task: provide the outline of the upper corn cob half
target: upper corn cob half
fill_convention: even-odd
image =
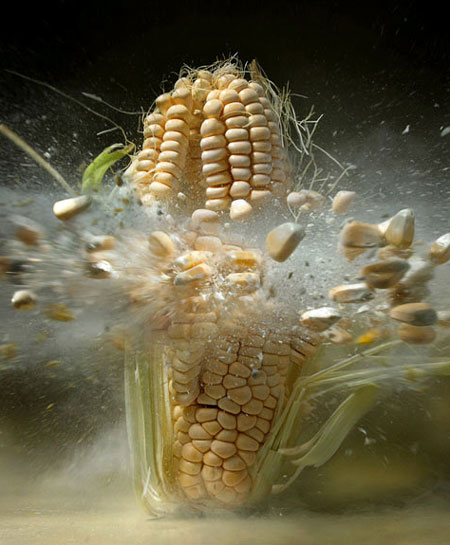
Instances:
[[[188,208],[203,207],[216,211],[229,210],[231,219],[238,220],[247,217],[255,205],[286,194],[292,180],[283,127],[285,123],[282,101],[253,63],[249,79],[245,79],[246,71],[236,63],[218,63],[209,69],[190,70],[176,81],[172,92],[160,95],[155,102],[155,109],[144,119],[144,143],[127,172],[143,203],[150,203],[157,199],[172,199],[178,195]]]

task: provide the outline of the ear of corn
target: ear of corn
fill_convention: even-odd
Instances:
[[[271,303],[266,299],[261,283],[263,261],[260,251],[222,243],[220,237],[191,232],[187,238],[179,234],[176,239],[160,231],[150,234],[149,241],[157,269],[165,272],[154,278],[160,285],[136,286],[135,290],[143,296],[146,289],[155,290],[166,306],[152,322],[161,329],[150,341],[148,352],[129,357],[127,364],[128,401],[131,418],[131,443],[136,444],[135,465],[136,483],[148,507],[157,513],[160,505],[179,501],[190,502],[197,507],[210,505],[233,506],[250,501],[259,477],[256,469],[262,448],[270,436],[273,425],[286,406],[295,380],[307,359],[315,353],[320,337],[317,333],[295,324],[297,320],[288,313],[280,326]],[[198,249],[186,250],[186,244]]]
[[[298,315],[290,309],[270,302],[263,280],[268,266],[260,250],[230,243],[222,233],[221,220],[227,212],[233,221],[245,221],[257,207],[285,194],[291,183],[291,169],[285,147],[293,109],[285,105],[253,64],[249,81],[239,66],[224,63],[209,70],[189,71],[175,83],[174,90],[157,98],[155,109],[144,120],[144,145],[126,174],[144,205],[163,204],[164,211],[175,207],[192,215],[189,226],[179,225],[170,232],[154,231],[148,239],[153,259],[151,277],[138,278],[130,293],[134,304],[151,301],[149,350],[127,354],[126,377],[130,435],[138,494],[148,509],[155,513],[167,512],[181,503],[198,509],[229,507],[258,502],[272,492],[281,492],[294,481],[305,467],[322,465],[334,454],[352,427],[375,404],[377,385],[394,379],[404,383],[428,375],[449,373],[450,362],[442,361],[416,366],[370,368],[371,358],[395,347],[399,341],[383,344],[326,367],[315,355],[327,329],[342,317],[335,309],[326,307]],[[434,264],[446,262],[447,240],[430,248],[429,262],[415,267],[406,261],[414,233],[414,213],[406,209],[379,226],[352,220],[341,231],[340,247],[350,260],[372,248],[385,246],[378,256],[382,261],[362,269],[363,281],[330,289],[329,298],[341,305],[371,301],[379,289],[389,289],[389,296],[404,301],[404,289],[412,286],[407,296],[417,301],[416,283],[428,281]],[[282,223],[265,237],[267,254],[277,261],[287,260],[305,234],[297,223]],[[303,427],[310,402],[328,393],[344,393],[344,399],[312,437],[301,444]],[[326,199],[316,191],[303,189],[282,200],[292,210],[307,213],[325,206]],[[435,330],[421,322],[416,309],[410,321],[397,334],[411,342],[432,342]],[[334,202],[335,213],[345,213],[353,202],[354,192],[344,192]],[[358,336],[357,344],[371,343],[381,338],[379,332]],[[340,341],[328,336],[334,342],[350,342],[353,335],[341,329]],[[368,363],[370,367],[354,370],[356,363]]]

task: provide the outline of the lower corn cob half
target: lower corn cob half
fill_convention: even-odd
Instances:
[[[181,500],[200,506],[235,506],[250,501],[258,475],[256,470],[259,455],[278,416],[286,406],[295,379],[305,362],[315,351],[320,339],[319,334],[298,325],[298,320],[274,307],[265,293],[262,280],[264,264],[260,250],[222,243],[221,237],[192,232],[173,235],[155,231],[150,237],[150,245],[157,265],[152,283],[134,286],[133,293],[145,301],[146,288],[153,293],[152,299],[163,304],[153,315],[151,347],[136,356],[130,354],[127,366],[129,394],[131,445],[139,445],[136,466],[138,485],[148,506],[153,510]],[[189,247],[214,249],[185,250]]]
[[[290,395],[292,381],[308,357],[315,352],[318,337],[305,331],[294,339],[287,331],[271,330],[263,322],[246,327],[243,323],[224,331],[205,347],[205,343],[189,342],[185,339],[160,339],[148,353],[130,357],[127,364],[128,402],[134,404],[134,419],[132,444],[139,445],[142,451],[138,457],[141,467],[136,468],[137,486],[142,492],[142,498],[151,510],[158,511],[158,503],[165,511],[172,502],[183,500],[203,508],[207,506],[235,506],[250,501],[256,484],[270,491],[271,482],[258,483],[258,458],[277,418],[286,405]],[[195,395],[192,400],[177,401],[179,390],[194,388]]]

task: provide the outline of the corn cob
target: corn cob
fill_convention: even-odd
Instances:
[[[285,193],[290,184],[290,168],[281,133],[279,119],[261,84],[254,80],[247,81],[235,66],[209,71],[201,70],[177,81],[173,91],[156,98],[156,109],[145,118],[143,148],[128,171],[129,178],[144,204],[152,204],[155,200],[170,199],[178,192],[186,193],[195,204],[191,223],[194,230],[187,245],[191,250],[175,257],[173,251],[174,243],[166,239],[165,255],[172,263],[164,262],[165,272],[172,281],[170,299],[174,306],[167,320],[162,364],[167,370],[173,433],[173,466],[179,491],[187,498],[201,502],[214,500],[218,504],[235,505],[246,501],[252,489],[257,456],[289,394],[286,378],[292,362],[298,365],[314,352],[318,339],[313,333],[305,334],[310,343],[292,339],[291,331],[281,332],[262,321],[264,314],[274,312],[266,300],[261,281],[263,267],[261,251],[225,244],[218,236],[220,229],[219,213],[228,210],[232,220],[244,220],[252,213],[254,205]],[[295,240],[288,249],[273,248],[286,259],[301,239],[294,224]]]
[[[132,183],[143,201],[148,203],[160,198],[170,199],[179,192],[188,193],[197,206],[203,202],[206,209],[217,211],[230,210],[230,219],[241,220],[250,215],[255,203],[264,202],[276,195],[283,195],[291,183],[289,162],[283,141],[279,115],[266,95],[263,85],[259,81],[246,80],[235,66],[229,65],[212,71],[200,70],[178,80],[172,92],[163,94],[156,99],[154,110],[144,119],[144,141],[142,151],[138,154],[128,172]]]
[[[294,334],[291,328],[276,326],[263,315],[273,314],[273,305],[267,301],[261,282],[263,259],[259,250],[224,244],[218,236],[205,235],[199,232],[190,232],[188,237],[173,237],[161,231],[150,234],[150,247],[164,273],[157,288],[159,299],[165,301],[166,320],[159,321],[159,343],[164,347],[156,364],[166,371],[164,380],[168,386],[170,416],[171,454],[166,453],[174,475],[173,485],[177,494],[204,504],[213,500],[220,505],[236,505],[244,502],[250,493],[254,482],[257,457],[270,432],[277,415],[282,411],[290,394],[290,383],[287,378],[292,365],[299,369],[305,360],[314,353],[319,340],[318,334],[303,328]],[[146,288],[136,286],[134,292],[142,295]],[[193,249],[185,252],[187,239]],[[166,289],[167,296],[160,297]]]
[[[177,81],[172,92],[157,97],[155,109],[145,118],[143,147],[127,171],[128,178],[144,205],[184,208],[192,215],[188,229],[151,233],[149,242],[154,258],[154,283],[133,286],[137,303],[153,292],[154,314],[151,328],[158,330],[158,337],[145,352],[128,358],[128,398],[132,444],[140,445],[136,466],[137,487],[146,506],[152,511],[163,511],[180,500],[198,508],[235,506],[261,499],[267,492],[283,490],[306,465],[321,465],[333,454],[351,427],[373,404],[374,392],[370,380],[348,397],[303,451],[308,453],[293,462],[298,468],[284,485],[274,485],[281,475],[281,455],[298,456],[304,447],[292,447],[301,426],[299,410],[309,380],[301,375],[324,337],[338,344],[353,338],[345,329],[338,335],[326,330],[342,317],[335,309],[325,308],[296,317],[290,309],[277,307],[271,303],[263,282],[268,265],[261,251],[230,242],[223,235],[221,222],[226,210],[233,221],[247,220],[256,205],[279,198],[291,211],[309,212],[325,206],[324,196],[310,189],[287,194],[292,184],[291,171],[283,133],[282,108],[269,100],[270,86],[254,69],[255,78],[248,81],[236,66],[227,64],[208,70],[191,71]],[[373,246],[386,246],[381,262],[362,269],[364,282],[333,288],[328,295],[339,304],[373,300],[376,289],[396,288],[410,266],[404,259],[414,236],[414,214],[405,209],[383,225],[349,222],[341,232],[340,247],[350,260]],[[267,253],[278,262],[288,258],[305,234],[296,223],[286,223],[273,230],[266,238]],[[397,334],[407,342],[432,342],[433,335],[422,327],[419,335],[410,329]],[[339,192],[333,204],[336,215],[347,212],[355,193]],[[380,338],[362,334],[360,343]],[[155,397],[151,408],[144,398]],[[330,379],[339,383],[338,374]]]

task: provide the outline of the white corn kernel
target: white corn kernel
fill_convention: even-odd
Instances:
[[[220,99],[223,103],[224,105],[227,104],[234,102],[239,102],[239,96],[236,90],[230,89],[226,89],[220,93]]]
[[[247,219],[251,214],[253,210],[252,206],[244,199],[238,199],[231,202],[230,213],[230,218],[234,221],[241,221]]]
[[[402,324],[397,331],[399,338],[404,342],[410,344],[428,344],[434,341],[436,334],[432,327],[426,326],[421,327],[408,324]]]
[[[203,137],[200,142],[200,148],[203,150],[208,150],[221,148],[225,148],[227,142],[224,136],[219,134],[220,135],[215,135],[211,136]]]
[[[333,288],[329,291],[329,295],[330,299],[338,303],[349,303],[365,301],[372,299],[374,297],[374,293],[367,287],[365,283],[354,283],[356,284],[351,284],[339,286]]]
[[[222,247],[222,242],[218,237],[212,236],[198,236],[195,242],[195,249],[199,251],[205,251],[214,253],[220,251]]]
[[[251,292],[255,290],[260,287],[260,274],[254,273],[244,272],[246,273],[232,273],[227,276],[225,280],[225,285],[233,290],[237,290],[240,292]]]
[[[208,150],[202,152],[201,157],[203,163],[207,163],[219,161],[226,158],[227,156],[227,151],[225,147],[221,148]]]
[[[208,118],[219,118],[222,112],[223,106],[223,105],[222,101],[218,99],[214,99],[210,100],[208,99],[204,106],[203,111],[204,115]]]
[[[432,262],[438,264],[444,264],[450,260],[450,233],[447,233],[438,238],[431,246],[429,253],[429,257]]]
[[[211,234],[217,234],[220,228],[220,219],[217,213],[211,210],[205,209],[198,209],[192,213],[192,225],[194,229],[198,229],[204,233]]]
[[[183,104],[174,104],[174,105],[170,107],[167,111],[166,116],[168,119],[180,119],[185,120],[189,119],[190,115],[191,115],[189,109]],[[166,125],[167,127],[167,122]]]
[[[345,225],[340,236],[340,243],[343,248],[369,248],[383,245],[384,241],[382,234],[378,228],[378,226],[361,222],[353,221]]]
[[[234,129],[229,129],[225,132],[225,136],[228,141],[228,142],[232,142],[243,141],[248,140],[249,137],[247,129],[242,129],[244,128],[239,129],[238,128]]]
[[[239,97],[241,101],[244,105],[246,105],[250,103],[258,103],[258,95],[255,90],[249,87],[245,88],[239,92]]]
[[[414,212],[410,209],[404,209],[399,212],[390,220],[385,233],[385,237],[388,243],[401,248],[408,248],[414,240]]]
[[[184,271],[206,261],[210,256],[207,252],[195,251],[191,251],[175,259],[173,265],[174,269]]]
[[[252,144],[247,140],[237,140],[239,141],[234,141],[229,143],[228,145],[228,149],[231,154],[233,154],[248,155],[252,150]]]
[[[232,178],[230,173],[228,171],[224,171],[219,173],[207,176],[206,179],[208,186],[226,185],[232,182]]]
[[[335,214],[344,214],[348,212],[352,205],[354,201],[356,194],[355,192],[342,190],[337,193],[333,200],[332,209]]]
[[[205,177],[220,173],[221,172],[227,171],[228,167],[228,162],[225,160],[221,160],[223,161],[219,161],[210,163],[204,163],[202,167],[202,172]]]
[[[331,307],[320,307],[322,308],[315,309],[308,311],[304,312],[301,316],[301,322],[306,326],[318,331],[323,331],[327,329],[341,319],[341,314],[335,309]]]
[[[435,310],[427,303],[408,303],[410,304],[405,304],[394,307],[390,312],[390,317],[398,321],[404,322],[414,326],[429,326],[435,324],[437,321],[437,315]]]
[[[175,130],[165,131],[163,138],[161,139],[164,141],[174,141],[178,142],[184,146],[188,145],[187,144],[187,135],[182,132]],[[176,120],[172,120],[170,121],[174,121]]]
[[[183,105],[187,108],[189,112],[192,110],[193,102],[192,95],[190,89],[185,87],[181,87],[176,89],[172,94],[172,99],[174,104],[178,104]]]
[[[240,168],[234,167],[232,168],[231,169],[231,174],[233,178],[233,180],[238,181],[248,181],[252,176],[252,171],[248,168]]]
[[[249,194],[251,189],[251,185],[247,182],[243,181],[235,181],[231,186],[230,191],[230,195],[234,198],[241,197],[245,197]]]
[[[163,198],[169,198],[172,196],[173,192],[172,188],[164,184],[157,181],[155,181],[150,184],[149,188],[149,192],[156,196],[156,197]]]
[[[261,203],[265,202],[271,198],[272,194],[270,190],[255,190],[255,189],[251,191],[250,196],[249,198],[252,203]]]
[[[226,104],[223,108],[223,117],[239,116],[244,114],[245,112],[245,108],[243,104],[239,101],[234,101],[236,102],[231,102]]]
[[[271,135],[269,128],[265,127],[261,127],[260,126],[256,127],[251,127],[249,133],[250,131],[250,140],[253,141],[260,141],[269,140]]]
[[[62,221],[66,221],[88,208],[92,201],[90,197],[86,195],[75,197],[55,202],[53,206],[53,213],[58,219]]]
[[[305,235],[304,231],[297,223],[285,223],[270,231],[266,238],[266,248],[270,256],[275,260],[279,262],[285,261],[294,251]]]
[[[182,272],[177,274],[174,279],[174,286],[183,286],[190,283],[200,281],[207,280],[213,273],[213,269],[204,263],[201,263],[197,265]]]
[[[223,211],[228,209],[232,201],[231,198],[227,197],[222,197],[224,198],[220,198],[208,199],[205,204],[206,208],[207,208],[214,211]]]
[[[201,126],[200,133],[202,137],[214,136],[223,135],[225,132],[226,127],[222,122],[217,119],[213,118],[208,119],[204,120]]]
[[[221,198],[227,196],[229,192],[229,185],[225,186],[219,186],[207,187],[206,191],[206,195],[207,199]]]
[[[35,307],[37,300],[36,295],[32,292],[28,290],[17,290],[13,295],[11,301],[13,307],[19,310],[29,310]]]
[[[163,257],[170,257],[174,253],[175,249],[175,245],[171,238],[165,232],[159,231],[155,231],[150,234],[148,239],[149,243],[150,251],[155,255]]]
[[[166,113],[168,109],[173,103],[171,95],[167,93],[161,94],[163,95],[158,96],[155,102],[156,105],[159,110],[162,114]]]
[[[229,163],[232,167],[248,167],[251,165],[251,161],[249,156],[247,155],[240,155],[232,154],[234,155],[230,155],[228,159]]]
[[[365,278],[365,283],[371,288],[382,289],[386,289],[391,287],[398,283],[408,270],[410,266],[406,260],[394,258],[392,258],[364,267],[361,272],[361,276]]]

